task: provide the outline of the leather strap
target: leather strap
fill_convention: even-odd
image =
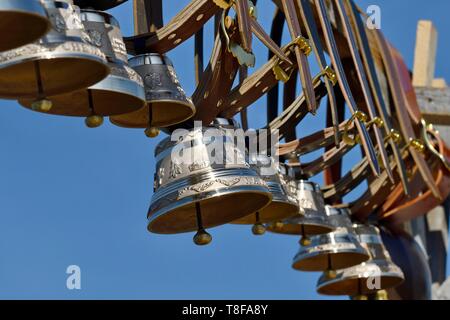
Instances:
[[[162,54],[171,50],[194,35],[210,18],[221,10],[212,0],[193,0],[166,25],[155,32],[149,32],[130,37],[126,37],[124,40],[129,54],[135,55],[148,52],[157,52]]]
[[[305,96],[308,109],[311,113],[315,114],[317,109],[317,104],[313,88],[311,73],[306,53],[302,51],[298,45],[294,45],[294,50],[300,75],[300,79]],[[294,0],[283,0],[282,3],[283,9],[286,19],[287,24],[291,35],[292,40],[295,41],[302,36],[300,25],[296,12],[295,7]]]
[[[367,111],[371,120],[373,120],[378,117],[373,100],[372,94],[368,82],[359,51],[353,31],[351,26],[350,21],[345,9],[344,2],[341,0],[335,0],[336,7],[343,26],[343,31],[352,57],[354,69],[358,78],[358,82],[361,87]],[[392,182],[394,182],[393,175],[389,163],[387,152],[385,148],[384,139],[381,133],[380,129],[375,122],[373,126],[373,131],[384,168]]]
[[[278,113],[279,86],[279,82],[275,82],[277,83],[272,87],[267,94],[267,123],[269,123],[277,117]],[[274,17],[272,23],[271,31],[270,36],[277,45],[281,46],[283,31],[284,22],[285,20],[284,13],[277,7],[275,11]],[[268,59],[273,58],[274,54],[270,49],[269,52]]]
[[[405,98],[401,82],[400,81],[398,71],[394,65],[400,61],[395,62],[392,52],[382,33],[378,30],[374,30],[375,38],[381,54],[387,77],[392,98],[396,113],[396,117],[399,122],[401,131],[405,141],[409,141],[409,139],[416,139],[417,137],[407,109],[412,108]],[[434,183],[432,174],[426,163],[424,157],[410,145],[409,150],[425,182],[436,197],[440,198],[440,193],[437,187]]]
[[[379,218],[388,224],[397,225],[425,214],[442,203],[442,199],[436,198],[430,190],[426,188],[422,181],[421,185],[426,189],[417,191],[424,191],[413,198],[407,198],[403,197],[403,201],[399,200],[398,206],[388,211],[383,211],[379,214]],[[445,198],[450,195],[450,171],[440,162],[438,158],[433,157],[434,166],[435,168],[434,181],[443,197]],[[440,153],[445,157],[447,161],[450,161],[450,150],[444,143],[436,131],[427,130],[427,133],[433,136],[438,146]],[[420,181],[418,181],[421,175],[415,174],[414,184],[420,185]],[[393,193],[398,195],[398,191]]]
[[[321,70],[325,70],[328,67],[316,22],[312,10],[311,5],[309,0],[297,0],[297,4],[299,8],[300,15],[305,22],[305,27],[309,37],[314,44],[312,47]],[[335,145],[338,146],[340,142],[340,137],[338,128],[340,121],[338,107],[336,101],[334,89],[334,84],[331,79],[325,77],[324,81],[326,85],[328,101],[328,106],[327,111],[330,115],[331,123],[335,130]]]
[[[345,99],[352,114],[355,114],[357,110],[358,110],[350,88],[342,65],[330,22],[327,15],[325,4],[323,0],[315,0],[316,7],[318,12],[319,20],[321,24],[330,57],[334,66],[338,81]],[[373,172],[376,177],[380,174],[380,169],[372,142],[364,124],[358,119],[355,120],[356,124],[365,154],[368,158]]]
[[[350,18],[355,26],[355,33],[359,46],[362,59],[365,67],[368,80],[373,93],[373,98],[379,114],[384,124],[385,134],[387,136],[393,132],[393,128],[385,101],[383,95],[381,86],[378,78],[374,60],[366,32],[366,28],[362,20],[354,1],[348,0],[348,13]],[[393,139],[389,139],[389,144],[393,153],[397,166],[398,173],[402,183],[405,194],[409,194],[409,187],[407,183],[406,170],[405,165],[400,155],[400,151],[396,143]]]

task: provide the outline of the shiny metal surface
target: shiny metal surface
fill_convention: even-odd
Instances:
[[[360,244],[352,226],[349,211],[345,209],[334,208],[330,206],[326,206],[328,221],[337,229],[329,234],[318,235],[310,237],[310,244],[306,246],[301,246],[293,261],[292,267],[297,270],[304,271],[320,271],[341,269],[357,265],[369,259],[369,254]]]
[[[162,141],[155,151],[155,157],[157,161],[155,179],[154,192],[148,214],[148,231],[156,233],[169,234],[193,231],[199,228],[197,218],[198,209],[200,209],[203,227],[208,228],[224,224],[246,216],[263,208],[270,203],[272,196],[265,181],[259,177],[255,171],[249,167],[245,152],[232,143],[225,141],[224,150],[220,157],[221,161],[212,161],[208,152],[208,146],[212,141],[204,138],[205,131],[214,127],[194,128],[183,134],[174,141],[170,141],[170,137]],[[178,154],[182,150],[182,155],[191,155],[189,159],[180,160],[171,154]],[[224,129],[215,127],[219,134],[224,135]]]
[[[55,1],[43,0],[44,7],[52,23],[52,27],[48,34],[37,42],[12,50],[0,53],[0,97],[9,99],[26,98],[44,99],[45,97],[73,91],[88,87],[104,79],[110,71],[107,65],[105,56],[100,49],[90,44],[91,41],[81,21],[80,13],[78,8],[70,4],[70,1]]]
[[[187,120],[193,116],[195,112],[195,107],[189,97],[187,97],[179,82],[172,63],[166,56],[153,53],[132,57],[129,63],[142,78],[144,82],[145,88],[146,98],[148,106],[134,112],[109,118],[113,124],[123,127],[134,128],[161,127],[167,127]]]
[[[51,24],[41,3],[37,0],[2,0],[0,3],[0,52],[14,49],[33,42],[37,40],[46,34],[50,28]]]
[[[282,175],[283,167],[272,158],[269,158],[265,156],[258,155],[253,157],[253,164],[251,166],[267,184],[273,197],[271,203],[264,209],[245,217],[232,222],[236,224],[245,224],[266,223],[281,220],[291,216],[297,213],[299,209],[296,198],[289,194],[288,187],[288,181],[293,180],[294,176]]]
[[[53,104],[51,109],[44,112],[52,114],[71,116],[89,116],[94,115],[107,116],[121,114],[137,110],[145,106],[145,93],[142,79],[136,72],[127,65],[125,45],[123,42],[119,24],[113,17],[106,13],[102,12],[90,11],[82,11],[82,21],[87,32],[91,37],[92,44],[100,48],[108,59],[111,72],[109,76],[105,79],[88,88],[60,95],[47,97]],[[21,99],[19,102],[24,106],[31,109],[33,105],[33,99]]]
[[[318,293],[328,295],[340,295],[357,296],[373,294],[380,290],[385,290],[399,285],[404,279],[404,275],[401,269],[392,261],[390,256],[383,244],[378,228],[370,225],[361,225],[359,224],[355,226],[355,230],[358,236],[362,236],[360,240],[362,244],[370,254],[370,260],[353,267],[348,268],[337,271],[335,278],[328,278],[325,274],[321,276],[318,282],[317,289]],[[362,239],[369,239],[372,238],[379,238],[374,242],[365,243]]]

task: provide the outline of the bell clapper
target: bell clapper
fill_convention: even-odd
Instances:
[[[148,106],[148,113],[149,119],[148,126],[145,130],[145,135],[149,138],[154,138],[158,136],[160,132],[161,131],[157,128],[152,126],[152,117],[153,119],[152,112],[152,108],[150,103]]]
[[[326,271],[325,272],[326,277],[329,279],[335,279],[337,275],[336,271],[334,270],[332,266],[331,255],[328,254],[327,256],[328,260],[328,267]]]
[[[94,107],[93,99],[91,90],[88,90],[89,108],[92,114],[85,119],[85,123],[88,128],[96,128],[102,125],[104,120],[103,121],[103,117],[95,114]]]
[[[303,246],[309,246],[311,243],[311,241],[308,236],[305,235],[304,227],[302,224],[301,229],[301,233],[302,235],[300,240],[300,244]]]
[[[375,296],[375,300],[389,300],[388,293],[386,290],[381,290],[377,291],[377,292]]]
[[[36,81],[38,92],[38,99],[32,103],[31,108],[32,106],[32,110],[40,112],[47,112],[51,110],[52,106],[52,101],[49,100],[45,98],[42,81],[40,68],[39,61],[35,61],[34,63],[35,69]]]
[[[198,230],[194,237],[193,236],[193,240],[195,244],[200,246],[207,245],[212,241],[212,237],[203,227],[201,213],[200,207],[200,203],[196,201],[195,206],[196,204],[196,210],[197,222]]]
[[[363,284],[363,279],[359,278],[358,281],[358,294],[356,296],[352,297],[352,300],[368,300],[368,296],[361,293],[363,292],[362,288]]]
[[[260,221],[260,213],[258,212],[255,213],[256,221],[252,228],[252,233],[255,235],[261,235],[265,234],[266,230],[266,229],[262,223]]]

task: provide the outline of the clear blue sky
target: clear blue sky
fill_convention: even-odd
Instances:
[[[267,234],[262,237],[253,237],[248,226],[226,226],[210,230],[215,239],[210,246],[199,248],[192,244],[192,234],[173,236],[159,236],[146,232],[146,213],[151,198],[154,168],[153,151],[158,140],[148,140],[140,130],[121,129],[106,123],[101,129],[87,130],[82,119],[42,115],[22,108],[12,101],[0,101],[0,236],[0,298],[113,299],[233,299],[323,299],[315,293],[315,285],[319,275],[295,272],[289,265],[298,248],[297,238]],[[357,4],[364,8],[371,4],[378,4],[382,10],[382,27],[386,35],[402,52],[408,65],[412,65],[416,26],[418,19],[432,19],[440,33],[436,75],[450,80],[450,68],[447,59],[450,49],[448,40],[450,3],[446,0],[413,1],[409,0],[358,0]],[[194,91],[193,42],[189,41],[170,53],[185,90],[190,93]],[[82,272],[82,290],[70,291],[66,289],[66,267],[72,264],[80,265]],[[111,11],[120,20],[125,35],[132,35],[131,1]],[[265,121],[265,97],[250,108],[250,124],[254,127],[261,127]],[[303,122],[298,130],[301,136],[323,127],[324,107],[318,116]],[[259,0],[259,19],[267,31],[273,13],[273,4],[267,0]],[[166,21],[183,8],[187,1],[164,0]],[[265,61],[267,53],[259,44],[255,47],[259,66]],[[212,44],[211,23],[206,32],[208,55]],[[354,153],[346,162],[346,169],[358,159]]]

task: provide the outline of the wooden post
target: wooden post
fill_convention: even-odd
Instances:
[[[445,142],[450,146],[450,89],[447,87],[445,79],[435,79],[435,63],[437,47],[437,32],[431,21],[422,21],[418,23],[413,76],[413,85],[415,86],[417,98],[424,118],[430,123],[433,123]],[[447,249],[448,237],[448,228],[450,208],[450,199],[447,199],[445,203],[431,211],[425,216],[412,221],[410,225],[413,236],[418,238],[427,251],[433,284],[433,292],[437,292],[446,278]]]
[[[154,32],[163,26],[163,11],[162,0],[133,0],[134,22],[135,33],[138,34],[152,32]]]
[[[432,22],[431,21],[421,20],[418,24],[417,31],[414,66],[413,85],[416,87],[432,87],[432,83],[434,79],[435,65],[435,61],[437,46],[437,32]]]

